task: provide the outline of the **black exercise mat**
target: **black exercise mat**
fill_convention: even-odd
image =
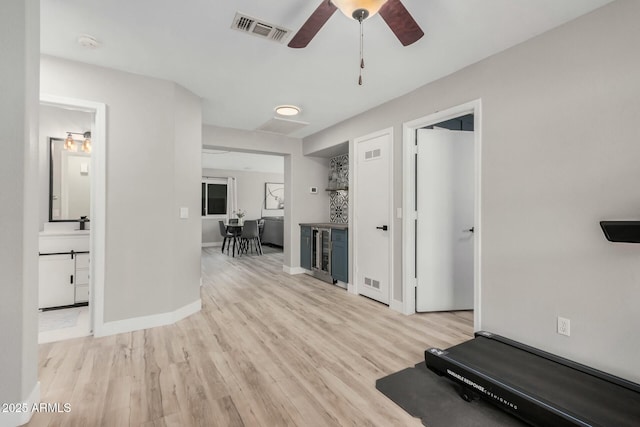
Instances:
[[[527,426],[521,420],[480,399],[470,402],[466,402],[459,396],[457,386],[451,381],[439,376],[428,369],[423,361],[411,367],[376,380],[376,388],[411,415],[422,420],[423,425],[430,427],[462,427]]]

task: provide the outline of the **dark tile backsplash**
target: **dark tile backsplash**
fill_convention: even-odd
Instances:
[[[335,188],[348,187],[349,177],[349,154],[344,154],[330,159],[329,180],[329,184],[330,188]],[[344,224],[348,223],[348,219],[349,197],[348,190],[330,191],[330,222]]]

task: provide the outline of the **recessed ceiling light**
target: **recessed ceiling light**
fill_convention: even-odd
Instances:
[[[298,115],[301,111],[302,110],[298,107],[293,105],[280,105],[275,108],[275,112],[280,115],[285,116],[293,116]]]
[[[95,37],[86,34],[84,35],[79,36],[77,42],[82,46],[86,48],[93,49],[97,48],[101,45],[100,44]]]

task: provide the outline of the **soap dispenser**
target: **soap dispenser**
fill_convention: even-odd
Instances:
[[[87,218],[87,216],[81,216],[79,222],[79,230],[83,230],[87,229],[85,227],[86,222],[90,222],[89,221]]]

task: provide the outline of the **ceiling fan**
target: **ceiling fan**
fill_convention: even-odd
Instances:
[[[345,15],[362,23],[366,19],[378,13],[392,30],[403,46],[408,46],[421,38],[424,33],[400,0],[323,0],[319,6],[307,20],[287,45],[292,48],[305,48],[337,9],[341,10]]]

